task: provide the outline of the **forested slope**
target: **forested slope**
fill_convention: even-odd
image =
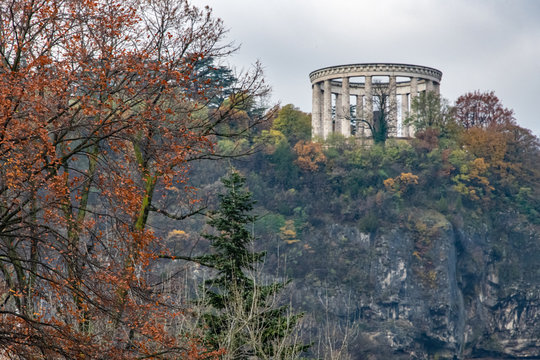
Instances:
[[[283,107],[273,125],[251,139],[258,150],[252,156],[230,162],[246,176],[257,203],[256,212],[261,216],[254,226],[258,248],[267,250],[266,267],[270,273],[291,278],[290,290],[294,307],[305,312],[303,335],[316,340],[311,350],[311,356],[362,359],[369,354],[375,358],[399,357],[472,358],[476,357],[519,358],[537,357],[540,353],[540,275],[539,218],[540,200],[538,139],[512,121],[466,126],[455,116],[423,128],[418,121],[417,139],[391,140],[376,145],[336,136],[324,142],[310,142],[308,117],[290,105]],[[201,195],[216,192],[215,181],[227,171],[223,163],[201,163],[194,175],[200,181]],[[237,149],[248,144],[226,140],[218,144],[224,149]],[[197,244],[204,252],[204,243]]]

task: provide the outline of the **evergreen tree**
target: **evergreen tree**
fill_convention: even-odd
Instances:
[[[232,69],[225,66],[216,65],[213,57],[207,57],[197,61],[194,66],[193,77],[198,79],[198,82],[193,82],[192,86],[191,93],[196,94],[203,90],[206,98],[208,98],[208,106],[211,108],[217,108],[230,96],[235,92],[234,86],[238,80],[234,75]]]
[[[255,222],[256,217],[250,214],[254,203],[251,193],[245,189],[245,179],[234,170],[229,177],[222,179],[227,192],[220,195],[220,208],[210,215],[209,225],[216,230],[214,234],[205,233],[201,236],[211,241],[214,253],[196,258],[198,262],[216,270],[216,276],[204,282],[203,291],[203,303],[209,309],[202,317],[202,324],[205,328],[208,345],[215,349],[223,348],[227,351],[223,358],[238,359],[248,359],[253,357],[265,359],[276,359],[295,358],[297,354],[305,350],[308,346],[290,344],[287,339],[301,315],[290,315],[288,305],[276,306],[276,295],[287,283],[277,282],[262,286],[254,274],[257,269],[257,264],[263,261],[265,253],[250,250],[255,239],[246,226]]]

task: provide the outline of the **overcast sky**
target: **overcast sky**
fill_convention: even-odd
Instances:
[[[263,64],[267,81],[272,88],[273,100],[283,105],[291,103],[306,112],[311,112],[311,87],[308,76],[311,71],[324,67],[344,64],[377,62],[404,63],[433,67],[442,71],[441,94],[453,103],[459,95],[476,90],[493,90],[505,106],[514,110],[518,123],[540,135],[540,15],[540,0],[273,0],[191,0],[196,6],[209,5],[229,30],[228,39],[241,46],[240,50],[230,61],[239,69],[244,68],[258,60]]]

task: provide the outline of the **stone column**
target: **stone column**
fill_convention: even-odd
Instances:
[[[396,76],[389,76],[389,84],[388,88],[389,94],[389,115],[387,120],[389,127],[388,132],[389,137],[396,137],[398,129],[397,118],[397,95]]]
[[[409,137],[408,129],[408,125],[405,125],[404,122],[408,115],[408,110],[409,106],[408,101],[408,95],[406,94],[402,94],[401,97],[401,130],[402,128],[401,135],[403,137]]]
[[[429,92],[435,91],[434,90],[433,85],[433,81],[426,79],[425,82],[425,86],[426,90],[425,88],[426,93]]]
[[[333,124],[333,133],[341,133],[341,128],[342,108],[341,104],[342,100],[342,97],[340,93],[335,93],[336,96],[335,101],[334,111],[335,111],[334,115]]]
[[[440,95],[440,83],[434,82],[433,85],[433,91],[438,95]]]
[[[356,136],[359,137],[363,137],[365,136],[364,127],[364,123],[359,119],[362,119],[363,113],[363,96],[361,95],[357,95],[356,98],[356,115],[355,113],[356,121]]]
[[[365,120],[371,124],[373,124],[373,104],[372,81],[372,77],[370,76],[365,76],[365,111],[364,116],[365,114]],[[366,136],[370,136],[371,134],[368,129]]]
[[[410,86],[410,100],[412,104],[412,99],[418,95],[418,78],[414,77],[411,77]]]
[[[322,136],[325,140],[332,131],[332,105],[331,80],[325,80],[324,83],[323,105],[322,126]]]
[[[322,130],[322,119],[321,99],[322,95],[319,82],[312,85],[312,138],[319,137],[323,137]]]
[[[338,105],[341,107],[340,116],[340,126],[341,134],[345,137],[350,137],[351,133],[350,110],[350,97],[349,78],[345,76],[342,80],[341,103],[336,103],[336,108]]]
[[[418,96],[418,78],[416,77],[412,77],[410,83],[410,104],[412,105],[414,98]],[[415,133],[415,129],[413,125],[411,123],[408,128],[408,133],[409,137],[414,137]],[[410,113],[413,114],[412,107],[411,109]]]

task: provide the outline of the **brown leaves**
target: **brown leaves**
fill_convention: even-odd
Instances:
[[[96,358],[125,359],[145,357],[176,358],[212,358],[213,353],[203,355],[197,340],[177,336],[179,311],[174,299],[149,285],[149,269],[163,245],[147,225],[148,215],[158,186],[161,197],[176,200],[185,194],[172,191],[173,183],[186,181],[186,162],[199,153],[210,151],[209,128],[194,123],[192,113],[205,92],[191,93],[185,91],[196,78],[194,68],[198,59],[227,53],[228,46],[216,46],[223,32],[221,22],[210,16],[210,10],[199,11],[185,2],[155,1],[146,4],[143,11],[135,1],[113,0],[13,0],[0,3],[0,289],[7,289],[0,316],[0,353],[30,358]]]
[[[314,171],[318,170],[319,166],[326,162],[326,157],[322,150],[322,145],[319,143],[309,142],[301,140],[294,146],[294,150],[298,157],[295,162],[301,169],[309,171]]]
[[[457,122],[465,128],[469,129],[473,127],[480,127],[484,128],[501,125],[513,124],[515,121],[512,110],[503,107],[497,96],[492,92],[484,92],[477,91],[460,96],[457,100],[455,107],[455,114]]]

